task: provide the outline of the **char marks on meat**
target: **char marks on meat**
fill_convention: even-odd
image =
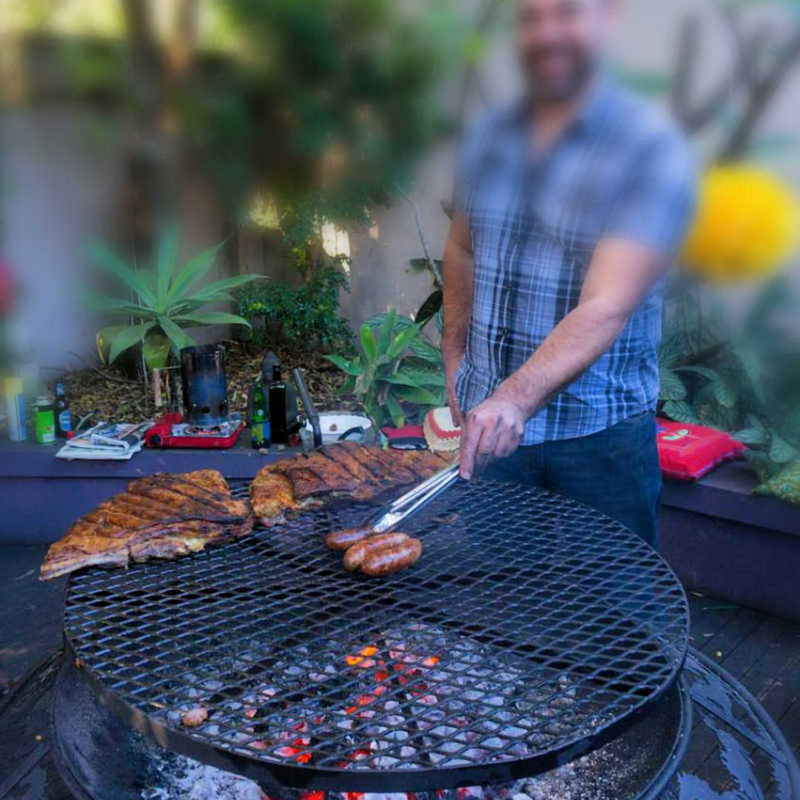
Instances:
[[[340,497],[365,502],[381,502],[393,492],[431,476],[448,464],[448,458],[429,452],[392,450],[388,451],[351,442],[343,442],[327,446],[307,456],[295,455],[265,467],[257,475],[251,485],[251,499],[254,512],[265,525],[269,526],[285,519],[287,513],[311,505],[327,504]],[[277,476],[290,484],[291,496],[287,496],[287,487]],[[279,501],[274,495],[275,487],[283,493]]]
[[[173,558],[200,551],[208,544],[224,542],[247,535],[254,527],[249,503],[233,497],[223,476],[215,470],[198,470],[180,475],[157,474],[132,481],[122,493],[104,502],[74,523],[63,538],[50,547],[41,568],[40,575],[45,581],[91,565],[124,566],[153,558]],[[428,452],[392,451],[345,442],[329,446],[308,455],[294,455],[263,468],[252,482],[250,489],[252,509],[266,527],[279,524],[301,509],[329,503],[339,498],[368,502],[381,502],[391,493],[430,476],[447,464],[446,458]]]
[[[41,578],[47,580],[91,565],[122,566],[152,558],[173,558],[202,550],[208,544],[223,542],[246,535],[252,530],[253,522],[248,504],[232,497],[229,487],[221,474],[212,470],[200,470],[182,475],[159,474],[132,481],[125,492],[101,503],[97,508],[74,523],[63,537],[49,548],[40,572]]]

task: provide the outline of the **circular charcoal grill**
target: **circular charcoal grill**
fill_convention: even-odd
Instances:
[[[678,579],[656,553],[616,522],[565,498],[512,485],[485,482],[456,485],[403,527],[425,543],[421,561],[408,571],[379,580],[344,572],[339,554],[325,550],[319,534],[359,522],[370,510],[353,504],[304,514],[288,524],[189,558],[137,566],[126,572],[89,571],[72,578],[66,604],[65,627],[68,645],[100,700],[141,732],[171,750],[256,779],[266,788],[276,785],[343,791],[419,791],[504,782],[545,772],[609,743],[653,709],[676,681],[688,647],[688,607]],[[205,723],[189,728],[184,723],[186,711],[207,711]]]

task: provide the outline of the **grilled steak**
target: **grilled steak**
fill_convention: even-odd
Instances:
[[[102,503],[94,510],[74,523],[63,538],[50,547],[40,571],[40,578],[47,580],[91,565],[126,566],[132,561],[142,561],[152,558],[173,558],[201,550],[208,544],[222,542],[245,535],[252,530],[252,517],[246,502],[234,499],[222,475],[209,469],[180,475],[154,475],[131,482],[125,492]]]
[[[344,442],[328,446],[307,456],[295,455],[265,467],[258,473],[251,485],[251,501],[254,512],[264,525],[271,526],[285,520],[286,514],[311,505],[320,505],[341,497],[368,502],[380,502],[390,493],[434,474],[449,463],[447,458],[430,452],[408,451],[387,451],[350,442]]]
[[[354,476],[342,465],[320,452],[314,452],[308,456],[304,462],[304,467],[311,470],[329,486],[333,492],[342,493],[351,493],[359,487],[360,481]]]

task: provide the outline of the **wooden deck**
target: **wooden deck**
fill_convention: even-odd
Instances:
[[[783,732],[795,753],[800,753],[800,625],[710,598],[690,593],[692,620],[691,644],[720,664],[754,694]],[[45,548],[41,546],[0,547],[0,697],[5,687],[61,646],[61,620],[65,580],[45,584],[38,581],[38,568]],[[707,748],[692,748],[693,764],[685,764],[689,771],[712,752],[713,745],[710,740]],[[701,729],[695,735],[704,735]]]
[[[692,622],[691,645],[719,664],[755,696],[781,730],[795,754],[800,754],[800,624],[769,616],[753,610],[690,592],[689,596]],[[692,750],[683,766],[689,772],[695,772],[699,765],[712,754],[717,746],[716,740],[703,728],[695,727]],[[698,739],[704,739],[704,747],[696,747]]]

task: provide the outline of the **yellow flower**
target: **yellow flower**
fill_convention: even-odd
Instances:
[[[710,168],[702,181],[698,214],[683,248],[683,258],[688,268],[716,283],[736,283],[766,277],[782,267],[800,244],[800,202],[795,194],[776,177],[767,171],[748,165],[725,165]]]

